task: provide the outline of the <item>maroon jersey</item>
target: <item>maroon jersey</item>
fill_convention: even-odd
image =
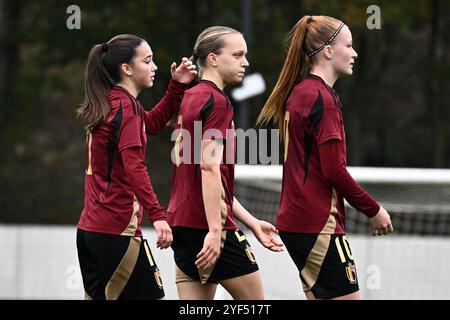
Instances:
[[[294,87],[286,103],[285,126],[285,147],[281,201],[277,221],[277,226],[280,230],[289,232],[335,234],[345,233],[345,216],[344,197],[356,208],[370,217],[374,216],[379,210],[379,205],[351,178],[346,169],[346,140],[340,100],[338,94],[319,77],[311,74]]]
[[[153,191],[144,160],[147,142],[146,132],[154,134],[160,131],[178,110],[186,86],[172,80],[165,96],[156,107],[149,112],[145,111],[140,103],[122,87],[116,86],[111,89],[108,96],[111,106],[111,110],[107,120],[92,132],[87,132],[86,155],[85,195],[84,206],[77,228],[89,231],[119,235],[134,236],[142,236],[141,225],[144,210],[151,221],[165,220],[165,213],[161,207]]]
[[[220,167],[222,187],[221,207],[222,223],[223,229],[233,229],[237,228],[232,212],[234,193],[234,168],[236,153],[236,139],[233,119],[233,109],[227,96],[213,82],[202,80],[199,84],[186,91],[180,109],[175,129],[183,129],[190,134],[181,136],[182,130],[176,141],[174,150],[176,159],[173,168],[171,195],[169,205],[167,210],[168,222],[171,226],[180,226],[204,229],[208,229],[207,219],[204,207],[202,192],[202,182],[200,164],[200,148],[201,140],[208,140],[213,137],[208,137],[204,134],[212,133],[215,139],[223,139],[224,145],[223,161]],[[199,123],[202,129],[198,138]]]

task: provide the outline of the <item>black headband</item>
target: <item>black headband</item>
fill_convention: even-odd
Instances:
[[[315,55],[315,54],[319,52],[327,45],[332,42],[343,27],[345,24],[342,22],[335,32],[333,34],[323,45],[312,52],[307,54],[309,55],[307,56],[311,57]]]

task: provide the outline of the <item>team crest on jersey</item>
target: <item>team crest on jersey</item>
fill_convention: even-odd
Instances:
[[[357,282],[356,268],[354,264],[350,262],[348,262],[348,266],[346,267],[346,271],[347,277],[349,280],[351,284],[356,284]]]
[[[246,245],[246,247],[245,251],[249,259],[253,264],[256,263],[256,260],[254,255],[253,252],[252,248],[248,245]]]

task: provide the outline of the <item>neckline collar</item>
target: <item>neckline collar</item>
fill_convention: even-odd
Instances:
[[[307,77],[310,78],[316,79],[321,81],[326,87],[330,89],[334,92],[335,92],[335,89],[327,84],[325,80],[321,77],[317,75],[310,73],[308,73]]]
[[[133,99],[137,100],[128,90],[123,87],[119,85],[115,85],[111,88],[114,90],[118,90],[122,91],[128,95],[128,96],[133,98]]]
[[[217,86],[217,84],[210,80],[202,79],[198,82],[202,83],[206,83],[210,84],[216,89],[222,93],[224,93],[224,91]]]

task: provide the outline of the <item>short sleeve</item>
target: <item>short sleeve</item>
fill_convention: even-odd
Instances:
[[[308,116],[308,122],[312,128],[317,144],[320,145],[327,141],[335,139],[343,141],[342,132],[342,128],[343,124],[341,111],[335,104],[333,98],[330,96],[322,96],[321,90],[318,90],[318,94],[313,106]]]
[[[212,94],[209,99],[202,109],[201,116],[203,124],[203,139],[221,139],[226,140],[227,136],[227,129],[231,128],[231,123],[233,115],[233,111],[231,107],[219,101],[214,101],[214,97]]]
[[[122,114],[122,119],[119,133],[117,142],[119,151],[121,152],[125,149],[133,147],[143,147],[142,139],[143,121],[138,113],[134,114],[133,109],[130,102],[129,104],[122,102],[119,108],[118,114],[120,111]]]
[[[316,134],[317,145],[320,145],[327,141],[335,139],[339,140],[343,140],[341,132],[341,115],[339,110],[335,108],[334,109],[330,108],[325,108],[322,122]]]

